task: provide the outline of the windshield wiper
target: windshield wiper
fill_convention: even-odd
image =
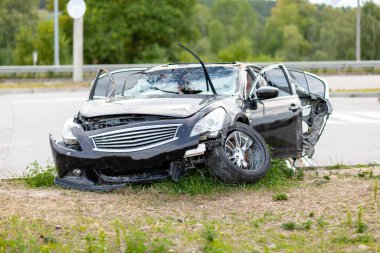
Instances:
[[[206,81],[206,85],[207,91],[209,91],[209,87],[211,87],[211,89],[214,95],[217,95],[217,93],[212,82],[207,70],[204,64],[200,58],[195,53],[185,46],[183,44],[179,43],[178,42],[178,46],[179,46],[188,52],[192,55],[198,60],[202,67],[205,75]]]
[[[157,90],[167,93],[175,94],[179,94],[179,92],[164,90],[157,87],[150,87],[149,89]]]

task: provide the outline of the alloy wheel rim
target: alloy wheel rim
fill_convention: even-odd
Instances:
[[[242,169],[249,170],[254,170],[258,168],[263,164],[264,156],[265,155],[262,148],[253,138],[241,131],[232,131],[227,137],[224,143],[224,150],[228,158],[231,162],[237,166]]]

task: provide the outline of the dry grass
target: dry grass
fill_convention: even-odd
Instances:
[[[274,201],[273,196],[277,190],[261,190],[246,189],[210,195],[187,195],[163,193],[154,188],[128,188],[109,193],[93,193],[51,188],[38,190],[25,188],[22,184],[15,182],[0,182],[0,237],[17,237],[16,234],[8,233],[9,229],[19,226],[27,228],[18,233],[30,236],[35,239],[37,245],[49,242],[48,237],[57,240],[44,246],[59,244],[55,251],[79,251],[89,247],[89,240],[100,253],[103,240],[107,242],[106,251],[118,251],[128,248],[128,238],[136,241],[137,235],[142,234],[148,251],[164,252],[170,250],[176,252],[251,252],[255,250],[263,251],[300,252],[311,251],[315,252],[354,251],[362,250],[370,252],[380,251],[380,201],[374,198],[374,185],[380,174],[380,167],[374,168],[355,168],[343,170],[328,170],[306,171],[301,185],[281,190],[288,196],[288,201]],[[356,227],[360,207],[362,211],[362,221],[367,227],[364,233],[357,233]],[[304,229],[286,230],[282,228],[283,224],[292,222]],[[358,174],[372,169],[371,177],[359,177]],[[117,242],[118,234],[122,233],[121,242]],[[329,180],[324,179],[325,174],[329,176]]]

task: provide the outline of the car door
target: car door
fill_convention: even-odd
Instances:
[[[300,86],[310,95],[310,94],[326,100],[329,99],[329,90],[328,83],[324,80],[317,76],[308,72],[301,71],[292,69],[288,70],[291,75],[291,76],[297,83]]]
[[[296,93],[294,86],[287,70],[282,64],[276,64],[265,68],[255,75],[253,69],[249,69],[248,74],[254,75],[255,80],[248,99],[257,101],[257,108],[249,109],[247,114],[250,119],[251,126],[257,130],[264,138],[276,157],[294,157],[302,154],[302,118],[301,103],[299,98]],[[272,86],[279,89],[279,95],[275,98],[259,100],[256,95],[256,90],[263,86]]]

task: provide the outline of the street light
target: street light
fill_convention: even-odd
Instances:
[[[59,15],[58,4],[58,0],[54,0],[54,63],[56,66],[60,65],[59,54]]]
[[[356,59],[358,61],[362,60],[361,59],[361,11],[360,0],[357,0],[357,5],[356,22]]]
[[[86,10],[86,3],[82,0],[70,0],[67,6],[67,10],[70,17],[74,19],[73,38],[73,82],[81,82],[83,79],[83,68],[82,70],[83,64],[83,16]]]

